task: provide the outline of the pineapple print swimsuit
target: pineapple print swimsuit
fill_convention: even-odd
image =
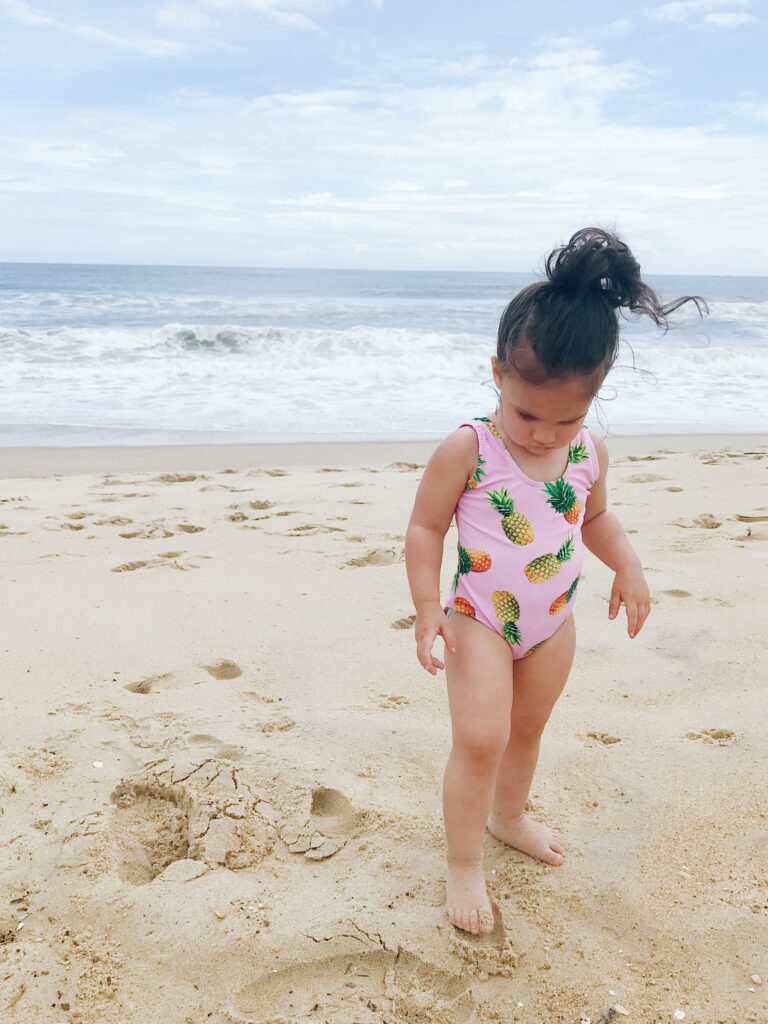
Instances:
[[[599,473],[597,454],[589,432],[583,427],[570,446],[567,466],[559,479],[547,482],[530,480],[519,468],[494,425],[484,417],[461,425],[476,431],[479,447],[478,465],[458,501],[455,515],[458,532],[459,561],[450,595],[445,604],[445,609],[471,616],[503,637],[509,644],[515,659],[526,657],[552,636],[571,613],[582,567],[584,550],[581,533],[587,496]]]

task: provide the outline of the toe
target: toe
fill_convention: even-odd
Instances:
[[[494,927],[493,911],[483,911],[480,915],[480,925],[482,933],[490,933]]]
[[[559,854],[564,854],[565,850],[564,846],[561,841],[554,839],[550,843],[550,849]]]
[[[468,914],[469,922],[469,930],[473,935],[479,934],[480,928],[478,912],[476,909],[472,909]]]

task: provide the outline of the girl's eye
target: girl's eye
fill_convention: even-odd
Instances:
[[[527,413],[519,412],[518,415],[522,420],[527,421],[533,421],[536,419],[532,415]]]

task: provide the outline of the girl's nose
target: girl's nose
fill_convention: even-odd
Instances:
[[[553,431],[549,432],[545,432],[539,429],[533,436],[534,442],[535,444],[543,446],[551,445],[555,439],[555,434]]]

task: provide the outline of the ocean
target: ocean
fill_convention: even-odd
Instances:
[[[500,314],[510,298],[535,276],[515,273],[296,270],[184,267],[0,264],[0,446],[218,443],[253,441],[434,439],[445,435],[465,418],[486,413],[495,405],[489,366]],[[675,313],[675,327],[664,335],[645,319],[622,326],[622,352],[587,420],[603,434],[751,432],[768,430],[768,278],[648,276],[665,301],[682,294],[702,294],[710,305],[710,316],[700,320],[692,304]]]

